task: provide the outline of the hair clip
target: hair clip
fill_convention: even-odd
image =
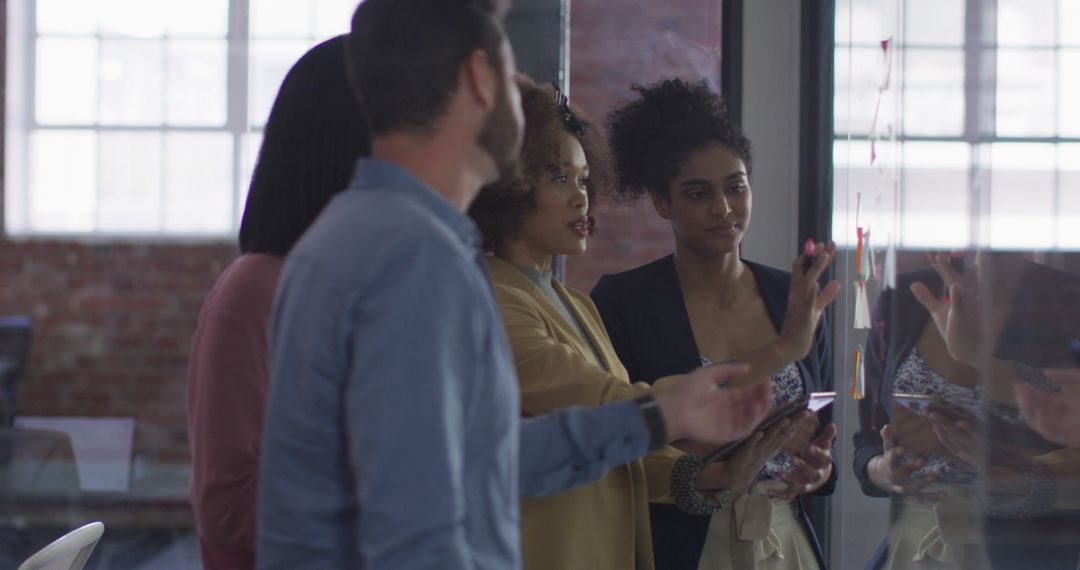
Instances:
[[[559,110],[560,116],[567,131],[577,136],[585,136],[589,127],[589,123],[579,118],[570,108],[568,98],[561,90],[555,82],[550,83],[554,89],[555,101],[554,101]]]

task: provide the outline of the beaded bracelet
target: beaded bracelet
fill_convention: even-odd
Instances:
[[[1043,514],[1052,507],[1057,498],[1057,485],[1055,475],[1049,467],[1038,461],[1030,461],[1020,472],[1029,485],[1030,492],[1021,502],[1005,506],[994,506],[984,497],[980,495],[980,503],[982,503],[984,512],[988,515],[1000,518],[1019,519],[1029,519]]]
[[[685,513],[704,516],[714,514],[720,507],[707,501],[696,490],[693,483],[694,479],[704,466],[704,461],[702,457],[688,453],[681,456],[676,462],[672,471],[670,489],[672,500],[675,506]]]

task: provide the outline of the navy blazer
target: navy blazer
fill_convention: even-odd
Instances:
[[[627,369],[631,380],[651,382],[663,376],[686,373],[700,366],[701,360],[674,265],[674,256],[670,255],[643,266],[621,273],[602,276],[591,292],[617,354]],[[685,514],[671,504],[650,504],[655,559],[657,570],[696,570],[705,541],[710,517]],[[790,274],[767,266],[743,260],[754,276],[769,317],[777,331],[781,330],[787,306]],[[814,346],[806,358],[797,363],[807,392],[832,389],[831,366],[827,325],[824,320],[818,329]],[[795,504],[821,568],[826,568],[822,551],[801,496]],[[836,471],[834,467],[831,480],[812,495],[818,496],[830,495],[835,487]],[[831,406],[821,412],[822,426],[831,421]]]
[[[864,350],[865,398],[859,402],[860,429],[853,435],[854,445],[853,468],[865,495],[873,497],[887,497],[891,494],[877,487],[869,478],[866,467],[872,458],[885,452],[879,431],[890,422],[896,372],[915,346],[929,318],[929,313],[918,301],[910,290],[912,283],[921,282],[939,297],[943,288],[943,281],[933,268],[898,276],[896,290],[882,290],[874,307],[871,331],[867,338]]]

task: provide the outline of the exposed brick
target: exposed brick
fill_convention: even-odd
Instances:
[[[704,78],[719,87],[721,0],[575,0],[571,5],[571,45],[570,94],[574,103],[582,107],[597,125],[603,125],[607,115],[619,102],[630,98],[631,83],[645,84],[673,76],[696,80]],[[648,200],[618,206],[608,197],[601,199],[594,211],[601,233],[591,240],[586,254],[567,260],[567,283],[573,287],[587,292],[602,274],[626,270],[670,253],[673,247],[670,226],[654,212]]]

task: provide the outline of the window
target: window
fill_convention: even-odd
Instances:
[[[999,249],[1080,249],[1080,163],[1080,112],[1070,102],[1080,99],[1080,79],[1068,70],[1080,69],[1080,5],[1067,0],[997,0],[996,28],[978,31],[965,17],[973,0],[914,0],[883,4],[862,0],[837,1],[836,42],[834,239],[853,246],[855,221],[872,228],[877,245],[892,241],[905,248],[961,248],[974,245]]]
[[[189,0],[181,3],[162,0],[28,0],[8,3],[7,163],[5,186],[5,229],[12,235],[230,237],[238,227],[252,166],[261,141],[261,131],[283,76],[302,53],[318,42],[346,31],[357,0]]]

